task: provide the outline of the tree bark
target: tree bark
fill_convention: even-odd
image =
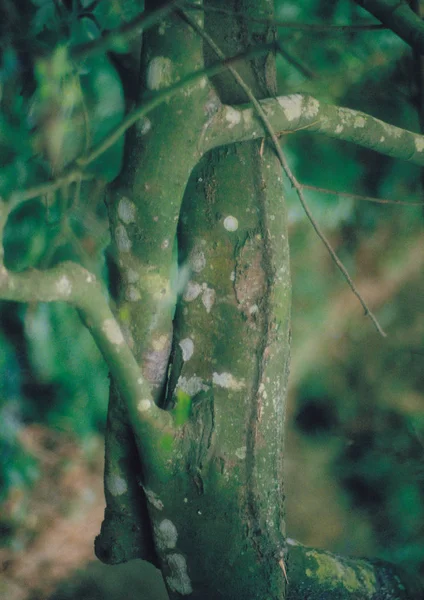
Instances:
[[[203,156],[209,129],[222,109],[222,102],[237,105],[247,100],[229,74],[212,79],[201,78],[143,119],[130,141],[125,170],[111,190],[108,202],[114,248],[121,279],[121,295],[115,307],[125,338],[154,393],[155,408],[146,397],[130,408],[113,387],[111,392],[106,449],[105,490],[107,505],[102,531],[95,544],[98,557],[111,564],[141,557],[160,566],[171,600],[187,596],[195,600],[277,600],[320,597],[331,590],[335,598],[395,598],[397,583],[380,586],[374,566],[353,561],[341,572],[341,558],[295,545],[287,559],[283,500],[284,419],[290,344],[290,281],[288,244],[281,167],[271,146],[258,140],[217,147]],[[142,99],[194,71],[216,60],[179,12],[166,18],[144,36],[143,44]],[[208,12],[205,25],[224,52],[232,56],[255,44],[268,41],[273,31],[248,20],[218,17]],[[276,94],[273,56],[236,65],[258,98]],[[214,6],[225,4],[247,15],[272,16],[272,1],[214,2]],[[149,414],[156,424],[162,412],[169,416],[150,439],[150,429],[138,425],[137,414]],[[230,109],[226,116],[228,132],[238,123]],[[353,588],[350,568],[356,574],[357,587]],[[287,597],[287,574],[291,582]],[[195,17],[202,24],[202,12]],[[337,576],[338,587],[331,586]]]

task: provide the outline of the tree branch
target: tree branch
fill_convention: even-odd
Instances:
[[[284,171],[286,175],[296,191],[303,208],[315,231],[327,249],[332,259],[344,277],[352,291],[358,299],[363,307],[366,315],[368,315],[374,324],[378,332],[385,338],[386,335],[375,316],[371,311],[357,289],[345,267],[338,257],[331,245],[313,217],[305,198],[301,186],[292,172],[286,159],[280,147],[278,139],[268,114],[267,114],[262,105],[256,98],[249,87],[240,75],[233,67],[229,66],[228,68],[232,75],[251,101],[255,111],[264,128],[267,135],[271,138],[273,146]],[[213,40],[190,16],[184,15],[192,26],[205,41],[209,44],[220,59],[226,58],[223,53]],[[233,118],[235,113],[230,113],[230,122],[227,128],[231,128],[235,122]],[[316,106],[313,103],[313,109],[308,111],[308,116],[316,116],[315,111]],[[289,120],[294,115],[290,111],[286,116]],[[314,103],[320,104],[314,98]],[[281,104],[279,98],[277,103]],[[299,95],[294,95],[294,99]],[[231,106],[229,110],[234,110]]]
[[[390,29],[408,44],[422,54],[424,54],[424,23],[420,17],[414,12],[405,0],[355,0],[356,3],[380,20],[383,25]]]
[[[287,600],[320,600],[324,598],[336,598],[340,600],[363,600],[367,599],[378,600],[410,600],[422,597],[419,584],[410,575],[399,572],[397,567],[389,563],[355,558],[342,557],[320,549],[309,548],[289,539],[288,544],[290,548],[287,566],[289,581]]]
[[[272,18],[264,18],[247,16],[245,12],[236,11],[220,7],[211,6],[211,5],[202,7],[191,3],[186,2],[180,7],[187,11],[196,11],[213,12],[225,15],[229,15],[235,18],[240,17],[247,22],[251,22],[276,27],[280,29],[302,30],[307,32],[323,34],[345,33],[349,34],[358,31],[372,31],[385,30],[386,26],[374,23],[345,25],[319,23],[299,23],[279,20]]]
[[[76,263],[66,262],[46,271],[32,270],[21,273],[13,273],[0,264],[0,299],[18,302],[48,302],[63,301],[77,308],[85,324],[90,331],[110,370],[129,409],[134,430],[139,434],[142,447],[154,446],[158,431],[171,428],[172,416],[153,404],[150,385],[142,375],[141,370],[125,340],[118,324],[110,309],[107,301],[95,276]]]
[[[405,206],[423,206],[423,201],[418,202],[410,201],[404,201],[381,198],[372,197],[348,192],[343,192],[326,188],[319,187],[314,185],[310,185],[298,182],[301,188],[325,194],[335,195],[334,196],[350,198],[357,200],[364,201],[381,204],[391,204]]]
[[[313,97],[305,94],[295,94],[272,99],[266,99],[259,102],[261,108],[278,136],[304,129],[313,132],[318,132],[339,140],[348,141],[391,157],[411,162],[424,167],[424,136],[389,124],[360,111],[321,103]],[[205,151],[217,146],[269,136],[262,119],[254,108],[223,106],[210,123],[204,141]]]

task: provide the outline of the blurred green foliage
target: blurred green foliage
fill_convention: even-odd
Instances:
[[[367,319],[358,319],[350,292],[311,229],[293,191],[287,186],[293,277],[293,357],[291,425],[300,439],[323,448],[337,436],[340,449],[328,466],[343,498],[348,497],[349,509],[361,513],[372,525],[378,554],[423,572],[424,556],[423,389],[424,335],[422,261],[422,208],[374,204],[317,191],[306,192],[312,210],[365,296],[369,294],[390,337],[386,340],[378,338]],[[30,188],[62,172],[76,157],[101,140],[122,120],[125,109],[132,101],[127,92],[127,66],[134,63],[134,45],[121,39],[110,53],[72,61],[71,49],[129,21],[139,14],[144,4],[133,0],[87,0],[56,2],[52,0],[25,0],[19,3],[4,2],[0,7],[0,195],[7,200],[18,190]],[[3,302],[0,306],[0,501],[14,488],[30,485],[39,476],[36,458],[23,450],[18,433],[27,423],[40,422],[86,439],[104,427],[107,396],[107,373],[101,357],[72,307],[61,305],[18,306]],[[411,49],[389,31],[317,32],[281,28],[278,36],[286,54],[277,57],[279,93],[308,92],[322,100],[356,108],[405,128],[419,131],[418,77]],[[10,214],[4,234],[6,264],[10,269],[43,268],[69,258],[77,260],[108,281],[106,264],[108,237],[107,217],[102,201],[104,186],[119,174],[123,158],[123,140],[119,141],[89,167],[98,180],[73,184],[20,205]],[[300,182],[320,187],[405,201],[422,197],[421,172],[418,168],[350,145],[303,132],[281,138],[288,158]],[[277,19],[313,23],[370,23],[374,20],[353,2],[316,0],[277,1]],[[183,423],[190,408],[184,401],[177,416]]]

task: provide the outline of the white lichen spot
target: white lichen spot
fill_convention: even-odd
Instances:
[[[242,447],[236,449],[235,453],[238,459],[243,460],[246,458],[247,447],[246,446],[242,446]]]
[[[136,126],[137,130],[140,135],[145,135],[151,130],[152,126],[152,124],[150,120],[146,117],[139,119],[136,124]]]
[[[205,287],[207,288],[203,290],[202,297],[202,302],[206,309],[207,313],[211,313],[210,312],[215,302],[216,294],[215,290],[212,288]]]
[[[164,239],[162,243],[161,244],[161,249],[165,250],[166,249],[168,248],[170,244],[169,239]]]
[[[166,335],[161,335],[160,337],[153,340],[152,343],[152,347],[155,352],[160,352],[168,348],[169,344],[169,337]]]
[[[86,278],[86,282],[89,283],[90,283],[94,282],[96,278],[95,277],[94,275],[90,274],[88,274]]]
[[[184,338],[186,339],[181,340],[179,344],[180,348],[181,348],[183,357],[183,361],[188,361],[192,357],[194,350],[194,344],[192,339],[190,338]]]
[[[415,147],[418,153],[419,152],[423,152],[424,148],[424,137],[419,137],[421,138],[416,137],[418,138],[415,138]]]
[[[320,105],[319,101],[314,98],[310,97],[307,102],[303,112],[306,117],[311,118],[315,117],[318,113],[319,111]]]
[[[384,142],[385,141],[385,137],[383,136],[381,136],[380,141],[380,142]]]
[[[130,267],[127,271],[127,279],[128,283],[134,283],[138,281],[139,279],[139,273]]]
[[[236,274],[235,271],[232,271],[230,274],[230,280],[234,282],[236,278]]]
[[[203,89],[207,86],[208,82],[208,79],[206,77],[202,77],[199,82],[199,85],[201,89]]]
[[[172,82],[172,61],[166,57],[158,56],[151,60],[147,68],[147,74],[146,78],[147,88],[151,90],[158,90],[169,86]]]
[[[174,524],[168,519],[163,519],[159,524],[154,526],[154,532],[155,540],[159,550],[164,550],[171,549],[175,548],[178,536],[177,530]]]
[[[340,134],[343,130],[344,129],[343,125],[339,124],[338,124],[335,129],[335,133],[338,134]]]
[[[118,324],[115,319],[107,319],[103,322],[102,329],[109,341],[114,344],[119,346],[124,343],[124,338],[121,330]]]
[[[118,216],[121,221],[126,224],[129,224],[135,221],[136,209],[135,204],[131,200],[124,196],[120,200],[118,206]]]
[[[131,302],[136,302],[140,300],[141,299],[141,295],[139,289],[133,285],[131,285],[127,287],[126,292],[126,299]]]
[[[56,289],[58,293],[62,296],[68,297],[71,295],[72,291],[72,284],[68,277],[64,276],[62,276],[56,283]]]
[[[192,281],[188,281],[185,291],[183,295],[183,299],[188,302],[192,301],[198,297],[202,290],[201,286],[197,283]]]
[[[144,378],[140,377],[137,379],[137,383],[140,385],[144,384],[143,383],[143,379]]]
[[[236,217],[230,215],[225,218],[223,222],[224,228],[228,231],[233,232],[237,230],[238,228],[238,221]]]
[[[115,230],[115,239],[117,247],[120,252],[129,252],[131,248],[132,244],[129,238],[126,230],[123,225],[119,224]]]
[[[247,109],[243,110],[243,119],[246,126],[248,129],[252,125],[253,117],[253,109]]]
[[[218,386],[226,389],[230,389],[235,391],[239,391],[245,388],[245,384],[244,380],[237,380],[231,373],[225,372],[220,373],[214,372],[212,379],[214,384]]]
[[[180,554],[172,554],[165,557],[167,563],[171,573],[172,574],[165,578],[170,589],[182,595],[187,595],[191,594],[193,590],[189,576],[188,576],[186,560],[184,556]]]
[[[151,490],[147,488],[143,487],[147,500],[152,506],[158,510],[163,510],[164,506],[163,502],[160,499],[156,493]]]
[[[194,376],[187,378],[183,376],[180,376],[177,383],[177,388],[181,389],[184,392],[188,395],[192,397],[198,393],[202,391],[206,391],[209,389],[209,385],[204,384],[202,378],[195,375]]]
[[[356,116],[353,124],[354,128],[364,128],[366,124],[365,118],[361,116]]]
[[[137,409],[138,407],[138,411],[142,413],[148,411],[151,407],[151,400],[147,399],[142,399],[138,404]]]
[[[259,308],[257,304],[255,304],[249,307],[249,314],[251,315],[256,314],[259,310]]]
[[[197,244],[190,253],[189,258],[189,264],[191,268],[194,272],[199,273],[205,268],[206,264],[206,259],[203,251]]]
[[[290,95],[279,97],[277,100],[284,112],[286,119],[291,122],[296,119],[299,119],[302,113],[302,103],[303,97],[299,94]]]
[[[113,474],[111,474],[106,477],[106,487],[113,497],[120,496],[126,492],[127,492],[127,485],[126,481],[122,478]]]
[[[226,109],[225,114],[225,118],[228,123],[229,123],[229,129],[233,128],[236,125],[241,121],[241,112],[237,110],[232,107],[228,106]]]

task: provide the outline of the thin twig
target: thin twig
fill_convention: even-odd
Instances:
[[[313,191],[344,197],[365,201],[382,204],[390,204],[408,206],[423,206],[424,202],[412,202],[378,198],[352,193],[333,190],[312,185],[305,184],[299,182],[300,187],[303,189],[307,189]]]
[[[10,202],[15,203],[24,202],[31,199],[51,193],[65,185],[81,180],[90,180],[94,178],[93,174],[85,173],[78,169],[72,169],[54,180],[43,183],[21,191],[15,192],[11,195]]]
[[[200,6],[186,2],[182,7],[184,10],[193,11],[215,12],[216,13],[229,15],[235,17],[243,17],[246,21],[273,26],[283,29],[305,30],[309,32],[326,33],[330,34],[337,33],[350,33],[360,31],[369,31],[388,30],[385,26],[380,23],[361,24],[353,25],[321,24],[313,24],[290,22],[267,18],[251,17],[247,16],[244,12],[212,6]]]
[[[70,55],[72,59],[78,61],[94,55],[103,53],[111,49],[118,42],[126,41],[134,37],[140,33],[141,29],[146,30],[150,28],[166,16],[180,4],[182,0],[172,0],[165,5],[153,11],[144,12],[131,21],[118,28],[108,32],[98,39],[78,45],[70,49]]]
[[[380,325],[376,317],[369,308],[356,287],[343,263],[340,260],[326,237],[315,220],[310,210],[303,193],[301,184],[297,180],[292,171],[280,147],[278,139],[271,124],[257,99],[252,92],[250,88],[239,74],[232,66],[228,66],[228,70],[230,71],[234,78],[246,94],[263,122],[264,126],[271,138],[277,155],[283,168],[289,180],[296,191],[303,208],[315,231],[326,247],[332,259],[340,270],[352,291],[360,302],[366,315],[370,317],[380,335],[386,338],[386,334]],[[188,15],[182,11],[178,10],[177,12],[182,14],[183,18],[187,20],[193,28],[210,46],[215,53],[221,60],[225,60],[225,55],[210,36]]]

